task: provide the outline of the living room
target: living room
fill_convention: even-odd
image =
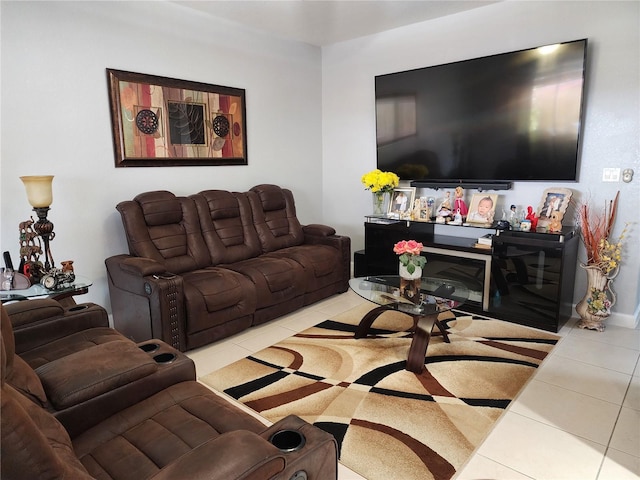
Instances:
[[[325,223],[352,239],[352,252],[364,247],[363,217],[371,211],[371,196],[360,184],[361,175],[375,167],[375,114],[373,77],[377,75],[587,37],[589,42],[585,105],[586,112],[578,182],[553,184],[572,190],[577,201],[586,199],[599,207],[620,191],[621,205],[615,231],[619,233],[626,222],[637,222],[640,203],[638,139],[640,135],[639,105],[640,7],[637,1],[567,2],[506,1],[322,48],[275,38],[225,20],[202,14],[172,2],[2,2],[0,7],[2,62],[1,246],[18,258],[18,224],[33,215],[19,177],[25,175],[54,174],[53,202],[49,216],[57,234],[51,248],[57,262],[73,258],[76,271],[94,282],[84,300],[110,308],[104,259],[128,250],[116,204],[145,191],[165,189],[184,196],[210,187],[242,192],[259,183],[273,183],[294,191],[298,217],[304,223]],[[115,168],[106,72],[110,68],[247,89],[248,166]],[[612,324],[635,328],[640,314],[640,258],[631,251],[638,242],[637,224],[628,234],[625,260],[615,283],[618,299],[610,319]],[[502,202],[536,206],[547,184],[517,182],[503,197]],[[604,167],[633,168],[637,174],[631,183],[601,181]],[[579,300],[584,294],[587,278],[577,270],[574,299]]]
[[[303,223],[327,223],[352,239],[352,251],[364,248],[363,216],[371,209],[370,195],[360,184],[361,175],[375,167],[375,126],[373,80],[375,75],[575,39],[589,38],[585,125],[578,182],[554,185],[572,189],[577,201],[586,198],[599,207],[621,190],[621,206],[616,225],[618,234],[625,222],[636,221],[640,198],[637,183],[602,183],[603,167],[637,168],[637,105],[638,65],[637,2],[501,2],[455,15],[321,48],[271,37],[169,2],[85,2],[2,2],[2,218],[1,231],[2,247],[18,257],[18,224],[32,215],[19,175],[54,174],[54,199],[49,216],[57,235],[51,246],[57,260],[73,259],[77,271],[94,282],[87,298],[101,305],[110,305],[103,259],[128,250],[115,204],[145,191],[164,189],[185,195],[210,188],[244,191],[258,183],[274,183],[293,190],[299,217]],[[115,168],[108,102],[106,67],[247,89],[248,166],[145,168]],[[640,293],[637,287],[640,258],[628,254],[616,282],[618,301],[610,321],[632,327],[637,323]],[[504,204],[537,205],[547,184],[518,182],[504,196]],[[582,297],[586,284],[585,274],[576,272],[575,300]],[[638,231],[630,230],[628,246],[633,244]],[[34,120],[38,126],[38,140],[32,136]]]

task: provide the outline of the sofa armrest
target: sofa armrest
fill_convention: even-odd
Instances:
[[[150,479],[155,480],[178,480],[182,479],[197,480],[202,479],[213,480],[270,479],[283,470],[285,465],[285,459],[281,452],[267,441],[256,434],[245,430],[237,430],[225,433],[203,444],[187,453],[165,467]]]
[[[314,426],[294,415],[289,415],[262,431],[260,436],[267,440],[272,438],[277,432],[288,431],[298,432],[304,439],[304,445],[299,449],[285,453],[286,465],[282,473],[277,477],[287,480],[293,477],[296,472],[305,471],[309,479],[336,479],[338,466],[337,442],[332,435]]]
[[[15,337],[16,353],[20,354],[56,340],[87,329],[109,326],[107,311],[100,306],[92,303],[86,303],[65,307],[53,299],[46,298],[44,299],[36,299],[8,304],[4,306],[11,321]]]
[[[303,226],[304,238],[304,243],[311,245],[328,245],[338,250],[341,254],[342,272],[342,278],[340,284],[340,292],[348,291],[348,282],[351,276],[351,241],[350,237],[338,235],[335,234],[335,230],[331,227],[315,224]]]
[[[157,276],[166,274],[166,270],[162,264],[152,259],[138,257],[122,256],[120,258],[120,268],[125,272],[141,277],[157,275]]]
[[[112,310],[115,328],[136,343],[157,337],[182,352],[186,349],[186,321],[185,317],[183,280],[181,276],[167,272],[161,264],[151,259],[135,257],[122,254],[105,259]]]
[[[332,227],[326,225],[318,224],[311,224],[302,226],[303,231],[305,235],[325,237],[331,236],[336,234],[336,230]]]

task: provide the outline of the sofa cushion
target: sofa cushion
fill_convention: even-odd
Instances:
[[[116,207],[122,218],[131,255],[152,259],[164,265],[166,271],[178,274],[209,266],[210,260],[202,235],[195,205],[192,200],[182,197],[177,197],[166,191],[140,193],[133,201],[120,202]]]
[[[261,244],[253,223],[253,218],[248,200],[245,194],[218,190],[207,190],[191,196],[196,206],[204,240],[206,245],[213,265],[228,264],[259,256],[262,252]]]
[[[255,288],[251,281],[242,274],[226,269],[215,267],[189,272],[183,274],[185,303],[188,314],[186,328],[189,333],[194,333],[218,325],[222,324],[239,317],[250,316],[254,313],[256,306]]]
[[[23,301],[8,305],[12,324],[14,330],[45,320],[64,315],[65,311],[61,304],[51,299],[35,299],[28,301]]]
[[[136,346],[133,342],[126,340],[110,342],[82,350],[46,364],[35,370],[41,380],[50,402],[58,410],[65,409],[99,396],[152,374],[158,370],[158,365],[152,358]]]
[[[304,235],[302,227],[297,218],[293,196],[290,190],[281,188],[275,185],[264,184],[253,187],[247,194],[253,214],[254,224],[260,240],[263,252],[270,252],[293,246],[300,245],[304,242]]]
[[[118,332],[108,327],[97,327],[75,333],[37,348],[21,353],[20,356],[28,363],[31,368],[36,369],[48,363],[80,351],[99,345],[117,341],[123,341],[123,336]]]
[[[148,226],[158,226],[172,224],[178,224],[182,219],[182,209],[179,200],[171,193],[167,191],[158,191],[140,194],[133,199],[140,204],[145,221]]]
[[[15,354],[13,361],[13,365],[11,371],[7,374],[6,382],[37,404],[44,407],[48,406],[48,401],[42,384],[40,379],[33,369],[19,356]]]
[[[242,412],[197,382],[185,382],[174,385],[112,417],[74,439],[73,443],[77,456],[90,473],[97,478],[147,478],[199,445],[217,437],[223,433],[236,430],[246,430],[259,433],[266,427],[255,418]]]

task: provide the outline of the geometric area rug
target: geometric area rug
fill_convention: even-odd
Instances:
[[[332,434],[338,442],[340,462],[369,480],[426,479],[449,480],[460,470],[559,339],[557,335],[506,322],[453,311],[441,314],[440,318],[448,332],[451,343],[444,343],[442,336],[432,336],[427,351],[424,371],[418,375],[404,369],[411,338],[412,318],[391,310],[377,318],[368,338],[353,339],[356,325],[373,304],[363,304],[201,378],[204,383],[231,396],[273,423],[292,413]]]

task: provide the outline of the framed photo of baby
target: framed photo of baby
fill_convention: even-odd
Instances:
[[[482,224],[484,225],[493,223],[498,196],[497,194],[478,193],[480,194],[473,194],[469,208],[469,212],[467,216],[467,223],[478,224]]]

